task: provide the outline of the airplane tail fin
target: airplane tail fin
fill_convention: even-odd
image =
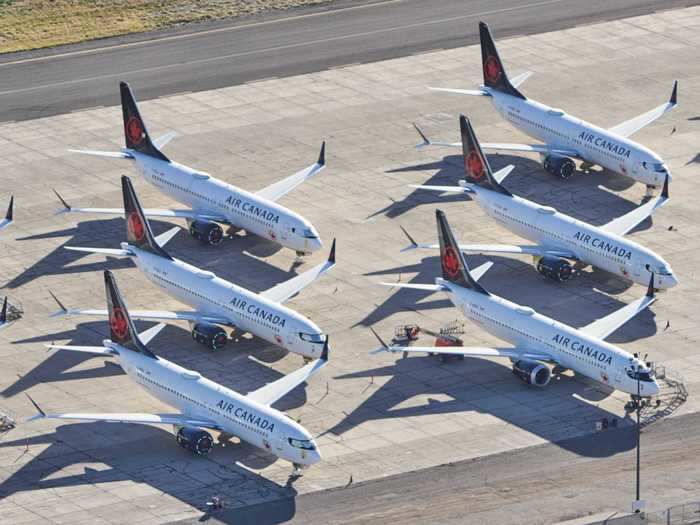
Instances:
[[[154,144],[151,140],[144,122],[140,115],[133,93],[128,83],[124,82],[120,82],[120,89],[124,126],[126,147],[137,152],[168,162],[169,160]]]
[[[122,176],[122,185],[127,234],[127,241],[131,244],[139,248],[169,259],[173,259],[169,255],[158,243],[143,212],[130,179],[126,176]]]
[[[108,316],[110,328],[110,339],[121,346],[154,358],[155,356],[140,340],[120,293],[115,279],[111,271],[105,269],[104,276],[108,310]]]
[[[512,195],[509,191],[504,188],[496,179],[486,157],[481,148],[470,122],[464,115],[460,115],[460,128],[462,144],[465,173],[467,181],[476,184],[480,184],[488,187],[493,190],[506,195]]]
[[[484,85],[495,90],[523,99],[527,98],[519,92],[512,84],[508,78],[497,50],[488,25],[482,21],[479,24],[483,71],[484,81]]]
[[[455,240],[445,215],[441,210],[436,210],[436,217],[437,221],[440,250],[440,256],[443,278],[460,286],[471,289],[486,295],[490,295],[477,281],[471,274],[469,268],[457,242]]]

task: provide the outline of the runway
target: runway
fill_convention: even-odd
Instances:
[[[118,102],[117,81],[132,81],[140,99],[145,100],[172,94],[215,89],[263,79],[303,74],[350,64],[372,62],[438,49],[447,49],[475,43],[478,37],[477,22],[484,19],[494,27],[497,38],[552,31],[603,20],[610,20],[699,3],[687,0],[596,0],[585,2],[574,0],[382,0],[375,2],[337,2],[330,7],[295,11],[287,15],[274,14],[243,21],[216,22],[161,32],[135,35],[29,53],[10,54],[0,58],[0,121],[19,121],[61,114],[80,109],[112,105]]]
[[[210,515],[209,524],[323,523],[328,524],[399,523],[413,525],[429,523],[450,524],[545,524],[580,518],[592,513],[613,516],[621,509],[629,508],[635,496],[635,430],[630,427],[571,439],[565,447],[548,444],[452,464],[442,465],[343,488],[334,489],[230,511],[221,511]],[[692,437],[700,433],[700,413],[670,419],[643,432],[642,438],[642,461],[641,496],[649,498],[659,490],[674,491],[683,503],[682,493],[693,494],[699,481],[696,465],[687,460],[700,454],[700,442]],[[595,460],[580,453],[584,450],[606,451],[610,453]],[[194,525],[198,520],[183,520],[178,525]]]

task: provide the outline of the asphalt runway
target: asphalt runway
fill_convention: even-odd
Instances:
[[[387,0],[375,2],[340,2],[321,9],[295,11],[285,16],[274,14],[243,21],[214,23],[170,31],[130,36],[30,53],[10,54],[0,58],[0,121],[19,121],[61,114],[79,109],[118,104],[117,81],[132,81],[140,99],[145,100],[176,93],[202,91],[268,78],[303,74],[349,64],[372,62],[438,49],[447,49],[476,43],[478,38],[477,22],[483,19],[492,25],[498,38],[515,35],[548,32],[594,22],[644,14],[699,3],[687,0],[428,0]]]
[[[367,524],[371,523],[432,524],[546,524],[572,520],[594,514],[619,515],[619,509],[629,509],[635,496],[635,428],[627,427],[568,440],[567,446],[548,444],[461,462],[448,464],[386,478],[239,509],[219,511],[208,516],[209,524],[263,525],[277,523]],[[679,502],[697,492],[700,479],[695,463],[687,460],[700,454],[700,441],[694,438],[700,433],[700,413],[670,419],[648,428],[642,434],[641,498],[651,497],[659,487],[673,480]],[[609,450],[609,454],[594,461],[586,457],[585,450]],[[178,525],[193,525],[201,519],[179,521]]]

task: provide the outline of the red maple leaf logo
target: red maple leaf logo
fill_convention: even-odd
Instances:
[[[471,151],[465,159],[465,167],[469,175],[473,178],[479,180],[484,176],[484,168],[483,164],[479,155],[476,151]]]
[[[115,307],[112,311],[110,318],[110,325],[112,334],[118,341],[122,341],[126,339],[128,332],[128,324],[125,315],[121,308]]]
[[[129,231],[136,241],[141,241],[145,238],[145,227],[142,221],[137,212],[133,212],[129,214],[127,221]]]
[[[492,83],[497,83],[501,75],[501,69],[497,59],[493,56],[489,56],[484,63],[484,73],[487,80]]]
[[[135,116],[130,116],[125,125],[125,129],[126,135],[130,143],[134,145],[138,145],[142,141],[144,136],[144,132],[143,127],[139,118]]]
[[[447,275],[453,278],[458,274],[459,270],[459,260],[457,254],[452,246],[447,246],[444,251],[442,258],[442,266]]]

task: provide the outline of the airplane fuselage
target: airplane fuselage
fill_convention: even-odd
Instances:
[[[216,318],[228,319],[231,325],[244,332],[248,332],[269,342],[310,359],[320,357],[326,337],[317,325],[297,312],[278,303],[268,300],[260,295],[218,277],[211,272],[203,271],[180,260],[165,258],[123,243],[122,247],[134,254],[133,260],[145,276],[168,294],[189,305],[206,319],[207,315]]]
[[[311,223],[295,212],[274,202],[226,183],[207,174],[175,162],[167,162],[131,150],[127,150],[134,158],[143,177],[165,194],[201,213],[224,218],[227,223],[299,252],[310,253],[317,251],[322,245],[319,235]]]
[[[493,218],[509,230],[537,244],[552,249],[574,254],[578,260],[631,280],[639,284],[648,285],[653,271],[655,287],[665,289],[676,285],[677,281],[668,263],[652,251],[626,238],[606,231],[561,213],[550,207],[542,206],[517,196],[511,196],[474,185],[470,185],[476,194],[477,203]]]
[[[483,88],[489,92],[493,106],[508,122],[529,136],[539,140],[551,147],[576,151],[582,159],[617,173],[625,175],[645,184],[658,187],[663,186],[667,171],[664,162],[657,154],[645,147],[629,139],[567,114],[561,110],[553,108],[529,99],[522,99],[494,90]]]
[[[548,354],[561,366],[594,380],[631,394],[637,394],[637,380],[627,375],[632,366],[643,365],[640,361],[630,354],[608,343],[538,313],[530,308],[519,305],[497,296],[484,294],[460,287],[442,279],[436,279],[436,283],[449,288],[448,296],[466,317],[493,335],[514,345],[519,348]],[[653,381],[640,381],[641,396],[651,396],[658,393],[658,385]]]
[[[291,462],[308,466],[320,460],[320,455],[311,435],[300,425],[279,411],[255,402],[236,392],[203,377],[197,372],[186,369],[159,357],[154,358],[125,349],[108,340],[103,343],[117,349],[119,363],[129,377],[161,401],[180,410],[185,415],[215,422],[220,431],[233,435],[258,448]],[[309,448],[299,448],[292,445],[289,439],[308,443]]]

